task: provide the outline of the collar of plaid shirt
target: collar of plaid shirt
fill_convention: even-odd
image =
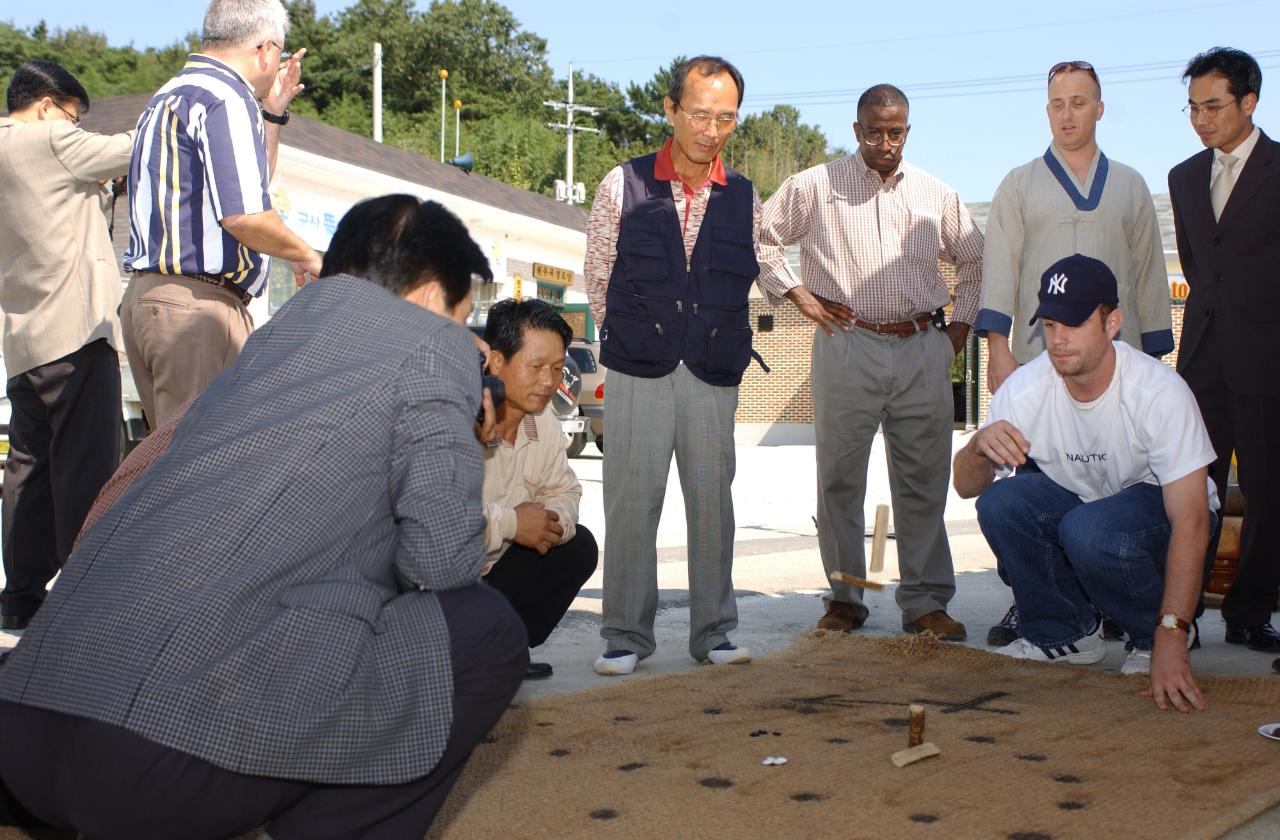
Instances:
[[[880,173],[868,166],[860,151],[856,151],[852,156],[855,169],[863,180],[872,181],[882,188],[886,186],[895,189],[904,177],[903,160],[899,160],[898,167],[890,178],[886,180],[881,177]]]

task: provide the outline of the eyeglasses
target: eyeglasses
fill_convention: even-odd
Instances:
[[[1203,104],[1195,103],[1190,103],[1181,109],[1182,113],[1188,115],[1193,119],[1203,115],[1211,119],[1215,119],[1219,112],[1233,103],[1239,103],[1239,97],[1233,97],[1232,99],[1224,103],[1219,104],[1215,103],[1207,103]]]
[[[77,114],[73,114],[65,109],[60,105],[54,101],[54,106],[66,116],[73,124],[78,126],[82,118]]]
[[[723,133],[727,134],[733,132],[736,128],[738,121],[738,115],[726,115],[714,116],[706,112],[687,112],[677,102],[676,106],[684,114],[693,128],[699,132],[704,131],[714,122],[718,133]]]
[[[908,129],[896,128],[885,132],[879,129],[861,130],[862,141],[870,146],[879,146],[887,140],[889,146],[894,147],[902,146],[905,142]]]
[[[1054,76],[1058,73],[1069,69],[1074,70],[1079,70],[1087,72],[1100,87],[1100,81],[1095,69],[1090,63],[1080,60],[1074,60],[1060,62],[1052,66],[1048,73],[1048,82],[1052,82]]]
[[[285,51],[282,45],[272,40],[269,40],[257,45],[254,49],[260,49],[264,46],[270,45],[276,47],[281,50],[279,59],[281,63],[289,61],[292,56],[292,52]]]

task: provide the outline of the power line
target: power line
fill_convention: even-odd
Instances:
[[[1193,12],[1201,14],[1206,10],[1246,5],[1255,5],[1273,0],[1228,0],[1224,2],[1209,4],[1199,4],[1148,11],[1123,13],[1066,21],[1057,20],[1010,26],[918,35],[907,35],[895,37],[880,37],[860,41],[765,48],[735,51],[734,56],[777,54],[789,52],[812,52],[821,50],[915,42],[993,34],[1000,34],[1050,28],[1059,29],[1074,25],[1168,15],[1183,12]],[[584,63],[614,63],[632,61],[668,61],[670,56],[638,57],[622,57],[614,55],[584,61]]]
[[[1036,73],[1031,75],[1003,76],[906,84],[901,85],[910,93],[911,100],[1043,91],[1046,81],[1046,74]],[[800,105],[844,104],[857,101],[863,90],[851,88],[806,91],[788,91],[744,96],[744,104],[759,105],[766,103]],[[1162,72],[1151,75],[1155,71],[1177,70],[1179,75],[1185,66],[1184,59],[1104,68],[1096,68],[1105,88],[1120,85],[1171,80],[1170,76]],[[1263,69],[1272,69],[1279,65],[1262,63],[1266,59],[1280,57],[1280,49],[1254,53]],[[1132,78],[1114,78],[1126,74],[1145,74]]]

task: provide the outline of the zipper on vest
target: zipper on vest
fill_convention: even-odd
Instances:
[[[692,302],[691,307],[692,305],[692,311],[694,315],[698,315],[699,305],[697,302]]]
[[[659,335],[665,335],[661,322],[655,322],[654,325],[656,330]]]
[[[675,305],[678,313],[683,312],[683,302],[680,298],[675,300]]]

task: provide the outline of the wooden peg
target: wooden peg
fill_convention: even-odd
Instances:
[[[924,706],[919,704],[909,704],[909,711],[908,747],[916,747],[923,743],[925,728],[925,719],[926,711]]]
[[[857,577],[838,571],[832,571],[829,576],[832,581],[841,582],[875,591],[884,591],[885,587],[883,584]]]
[[[940,755],[940,749],[931,742],[925,742],[919,745],[895,752],[891,757],[891,761],[896,767],[900,768],[936,755]]]
[[[882,504],[876,506],[871,557],[869,570],[874,573],[883,571],[884,557],[887,538],[889,509],[888,505]]]

